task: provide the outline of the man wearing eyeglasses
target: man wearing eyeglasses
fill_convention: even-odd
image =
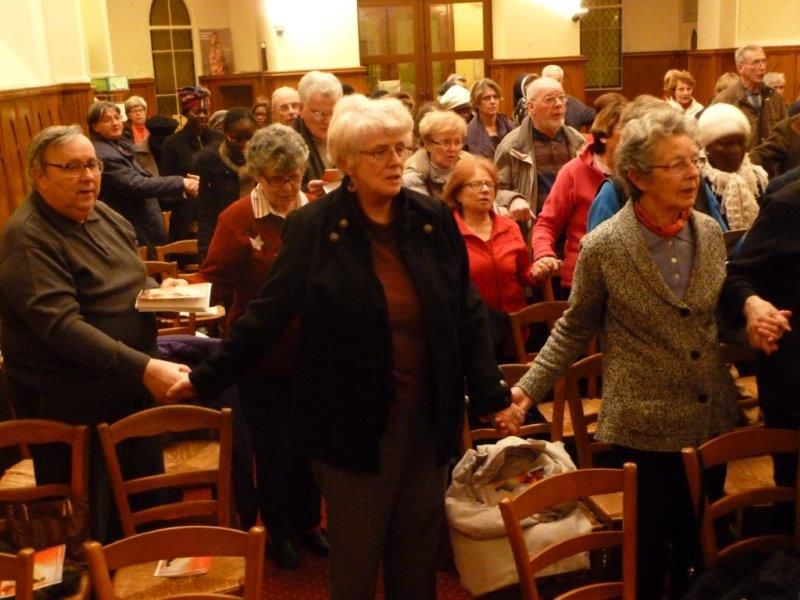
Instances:
[[[335,168],[328,156],[327,147],[327,134],[335,104],[343,95],[341,83],[333,74],[319,71],[310,71],[303,76],[297,86],[301,104],[300,114],[293,126],[300,133],[309,149],[308,166],[303,178],[302,189],[310,198],[317,199],[324,195],[323,176],[325,170]]]
[[[286,86],[277,89],[273,92],[271,100],[272,114],[272,122],[282,124],[293,128],[299,114],[301,105],[300,97],[296,89]]]
[[[777,123],[788,117],[787,109],[781,94],[763,82],[767,69],[767,62],[765,52],[761,46],[750,44],[737,49],[735,56],[736,67],[741,80],[722,92],[714,99],[713,103],[728,103],[738,107],[745,115],[750,123],[752,133],[747,148],[751,148],[763,142]]]
[[[146,283],[146,271],[137,253],[133,227],[120,215],[98,200],[103,163],[97,159],[94,146],[77,125],[49,127],[34,137],[29,146],[29,177],[34,189],[9,219],[0,237],[0,332],[5,373],[21,416],[90,425],[118,420],[151,404],[152,397],[161,398],[186,367],[156,359],[156,323],[153,314],[134,311],[135,298]],[[94,538],[107,540],[111,499],[100,452],[92,443],[89,456],[90,500]],[[69,454],[62,445],[33,447],[37,484],[61,482],[69,473]],[[124,468],[132,474],[164,470],[159,448],[148,442],[124,449]]]
[[[565,124],[566,96],[560,83],[555,79],[542,77],[529,84],[527,91],[527,115],[520,126],[507,135],[499,144],[495,153],[495,162],[498,168],[498,182],[501,190],[510,190],[525,199],[534,215],[538,215],[541,210],[559,171],[568,161],[575,157],[585,141],[579,132]],[[519,216],[512,211],[519,221]]]

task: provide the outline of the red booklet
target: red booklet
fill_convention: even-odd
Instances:
[[[41,550],[35,553],[34,558],[34,590],[38,590],[56,584],[61,583],[63,574],[63,566],[65,555],[65,545],[60,545]],[[14,581],[5,580],[0,582],[0,599],[14,597],[16,593],[16,586]]]

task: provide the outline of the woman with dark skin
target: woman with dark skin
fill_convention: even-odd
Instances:
[[[208,127],[208,122],[210,111],[209,100],[210,92],[204,87],[183,87],[178,92],[182,108],[182,114],[186,119],[185,125],[165,141],[162,147],[160,170],[161,175],[180,175],[184,177],[190,174],[196,175],[195,159],[202,150],[218,146],[223,140],[223,134]],[[182,202],[170,207],[172,211],[169,235],[170,241],[189,238],[196,216],[196,203],[193,199],[186,202]]]
[[[252,108],[252,112],[255,118],[256,128],[260,129],[268,125],[270,121],[270,105],[268,100],[264,99],[258,99]]]
[[[249,194],[255,185],[255,181],[248,171],[244,151],[247,144],[256,131],[256,121],[253,115],[248,109],[239,107],[228,111],[223,122],[223,131],[225,138],[219,148],[204,150],[197,156],[196,169],[200,179],[200,186],[197,203],[198,237],[199,248],[202,256],[206,255],[214,232],[219,214],[237,199]]]

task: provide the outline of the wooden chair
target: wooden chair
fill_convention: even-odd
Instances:
[[[636,596],[636,465],[627,462],[622,469],[583,469],[555,475],[538,482],[514,499],[501,501],[500,508],[516,565],[523,597],[527,600],[537,600],[541,599],[534,574],[553,563],[581,552],[604,549],[622,546],[622,581],[597,583],[573,589],[558,599],[596,599],[621,597],[625,600],[634,600]],[[613,531],[594,531],[554,543],[531,557],[528,552],[520,522],[524,518],[564,502],[578,500],[591,495],[623,493],[623,514],[622,529]]]
[[[0,553],[0,581],[11,580],[15,581],[15,600],[33,600],[34,555],[34,551],[31,547],[20,550],[17,554],[12,554]],[[4,592],[0,588],[0,595]]]
[[[231,526],[231,480],[232,416],[231,409],[225,408],[219,411],[197,406],[185,405],[171,405],[144,410],[122,419],[111,425],[103,423],[98,426],[99,436],[108,467],[110,479],[124,535],[131,536],[137,533],[139,527],[162,522],[205,519],[225,528]],[[199,429],[211,430],[219,434],[219,458],[216,468],[209,468],[152,475],[124,481],[115,446],[128,438],[155,436],[170,432],[183,432]],[[129,496],[144,492],[174,488],[204,488],[215,487],[217,498],[186,500],[169,503],[132,512]]]
[[[545,301],[529,305],[518,311],[509,314],[517,363],[530,363],[535,357],[537,353],[528,353],[525,347],[525,335],[532,324],[545,324],[549,332],[570,305],[565,301]]]
[[[197,316],[193,313],[189,313],[189,315],[183,317],[177,313],[158,313],[158,335],[194,335],[196,331]],[[178,278],[179,274],[177,262],[171,261],[151,261],[145,260],[144,263],[147,269],[148,275],[160,283],[169,278]]]
[[[199,259],[199,247],[197,239],[189,239],[185,240],[180,240],[163,245],[155,247],[157,261],[169,261],[171,256],[181,256],[190,259],[192,258]],[[185,272],[193,272],[199,270],[199,264],[195,263],[184,263],[182,268]]]
[[[243,600],[261,600],[262,590],[265,532],[264,527],[256,526],[245,532],[221,527],[201,526],[181,526],[147,532],[120,540],[104,547],[93,541],[86,544],[87,557],[97,600],[122,600],[135,597],[153,600],[178,597],[203,598],[242,598],[242,596],[218,595],[243,588]],[[174,578],[154,577],[155,561],[199,555],[214,557],[209,572],[201,575]],[[233,564],[241,565],[244,558],[244,570],[238,569],[238,578],[230,579]],[[116,571],[113,581],[110,571]]]
[[[146,260],[144,262],[149,276],[154,278],[160,284],[165,278],[178,278],[178,266],[176,261],[166,261],[158,260],[154,261]]]
[[[701,545],[706,569],[712,568],[724,557],[752,549],[765,550],[783,547],[800,548],[800,509],[795,511],[794,531],[781,535],[756,535],[738,540],[721,548],[715,535],[714,521],[753,506],[782,502],[792,503],[796,509],[800,504],[800,477],[794,487],[780,487],[773,485],[761,485],[732,493],[727,492],[722,498],[710,503],[703,486],[705,469],[739,460],[778,453],[800,454],[800,433],[796,430],[787,430],[756,428],[741,428],[710,440],[698,448],[686,448],[682,450],[683,458],[692,499],[701,520]]]

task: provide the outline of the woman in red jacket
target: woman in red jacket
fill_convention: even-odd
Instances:
[[[496,356],[499,360],[507,358],[511,353],[510,332],[507,313],[516,311],[527,305],[523,288],[532,285],[531,266],[526,246],[516,222],[510,218],[498,215],[494,211],[494,204],[497,187],[497,172],[494,164],[483,157],[458,161],[444,191],[444,199],[454,210],[454,216],[467,247],[471,280],[489,310]]]
[[[531,273],[536,281],[543,281],[560,273],[563,295],[556,290],[556,296],[567,296],[571,287],[573,273],[579,252],[580,242],[586,231],[589,208],[602,182],[611,175],[613,157],[620,135],[617,125],[626,101],[621,97],[603,107],[594,122],[592,128],[593,141],[585,146],[578,156],[567,163],[559,172],[534,226],[531,239],[534,265]],[[566,239],[562,261],[556,247],[558,241],[566,232]]]

